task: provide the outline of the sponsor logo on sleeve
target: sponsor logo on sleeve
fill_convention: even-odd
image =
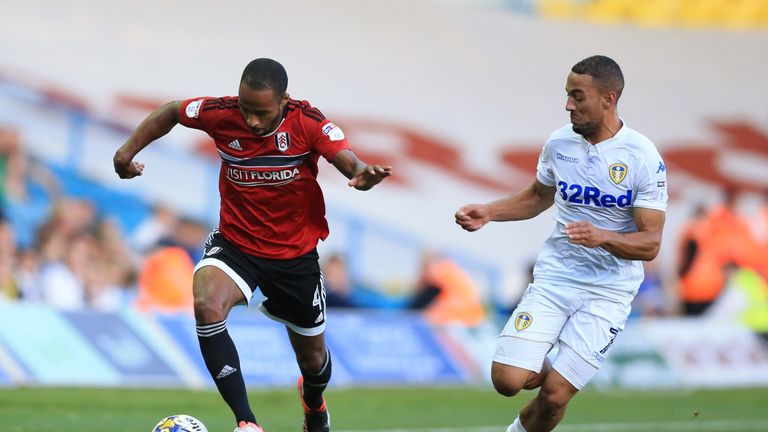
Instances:
[[[666,180],[659,180],[661,181],[657,181],[657,187],[660,188],[665,188],[666,186]]]
[[[203,101],[203,99],[199,99],[191,102],[186,106],[185,113],[188,118],[198,118],[199,114]]]
[[[322,133],[328,136],[331,141],[337,141],[341,140],[345,138],[343,131],[337,126],[333,123],[329,122],[322,127]]]

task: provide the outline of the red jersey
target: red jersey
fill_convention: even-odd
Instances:
[[[341,130],[305,101],[290,100],[284,110],[282,122],[276,131],[267,136],[255,136],[247,125],[239,107],[237,97],[201,97],[183,101],[179,114],[179,122],[185,126],[205,131],[213,138],[222,161],[219,179],[219,189],[221,198],[219,231],[227,240],[248,254],[272,259],[291,259],[307,253],[315,247],[320,239],[325,239],[329,233],[323,196],[317,180],[318,160],[321,155],[329,161],[341,150],[350,148]]]

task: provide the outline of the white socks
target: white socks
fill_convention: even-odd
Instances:
[[[518,416],[512,424],[507,428],[506,432],[527,432],[525,429],[521,424],[519,416]]]

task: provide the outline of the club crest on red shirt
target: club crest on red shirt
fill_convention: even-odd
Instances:
[[[290,138],[288,132],[280,132],[275,134],[275,143],[276,147],[279,151],[284,152],[289,148],[290,144]]]

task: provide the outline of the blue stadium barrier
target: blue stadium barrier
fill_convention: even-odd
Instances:
[[[90,311],[62,312],[38,304],[0,303],[0,384],[83,386],[201,387],[213,385],[199,352],[194,320],[191,314],[142,314],[129,310],[115,313]],[[456,355],[456,343],[448,345],[419,315],[376,311],[346,312],[331,310],[326,334],[328,344],[334,355],[334,385],[424,385],[469,383],[477,380],[476,366],[466,362],[467,355]],[[270,320],[252,308],[234,308],[227,322],[228,330],[238,347],[243,375],[249,387],[292,386],[300,374],[283,325]]]

